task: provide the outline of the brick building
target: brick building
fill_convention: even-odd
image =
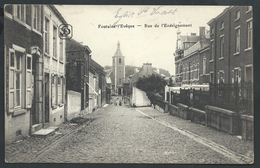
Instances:
[[[195,33],[191,33],[191,35],[184,36],[180,35],[181,33],[179,29],[177,32],[177,37],[176,50],[174,54],[175,55],[176,79],[176,83],[180,86],[184,84],[205,84],[209,83],[209,63],[208,65],[207,61],[209,58],[209,35],[205,28],[206,27],[200,27],[199,35],[198,37]]]
[[[253,35],[253,18],[252,7],[248,6],[232,6],[227,8],[219,15],[208,22],[208,24],[210,27],[210,58],[209,62],[210,74],[210,81],[215,84],[220,83],[225,83],[230,84],[236,82],[241,85],[241,81],[249,82],[253,80],[253,45],[252,41]]]
[[[89,97],[89,87],[87,83],[89,83],[89,59],[91,51],[88,46],[85,46],[78,42],[73,39],[71,39],[66,41],[66,55],[67,59],[66,70],[67,81],[66,90],[70,90],[81,93],[81,105],[80,110],[84,110],[88,107]]]

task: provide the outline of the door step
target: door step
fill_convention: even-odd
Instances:
[[[32,124],[31,132],[32,134],[41,129],[42,129],[42,124],[34,124],[33,126]]]
[[[57,127],[50,127],[46,129],[41,129],[32,134],[32,136],[42,137],[46,137],[50,135],[53,135],[55,132],[56,131],[60,128]]]

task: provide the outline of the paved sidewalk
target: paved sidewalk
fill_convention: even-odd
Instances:
[[[168,113],[162,113],[150,107],[143,107],[141,108],[135,108],[138,110],[154,118],[167,123],[178,128],[187,132],[191,132],[191,133],[199,136],[215,143],[223,146],[239,154],[244,155],[248,157],[253,158],[254,152],[254,145],[253,141],[249,141],[243,140],[234,135],[230,135],[227,133],[219,131],[213,128],[191,122],[190,120],[185,120],[180,118],[176,116],[171,115]]]
[[[64,122],[63,124],[59,125],[59,130],[56,131],[53,135],[49,135],[45,137],[33,137],[28,136],[23,138],[24,139],[10,144],[5,145],[5,162],[8,163],[16,163],[23,162],[21,163],[31,162],[38,157],[47,150],[52,147],[64,140],[66,139],[75,132],[92,122],[94,120],[91,118],[85,118],[84,122],[78,123],[74,123]]]

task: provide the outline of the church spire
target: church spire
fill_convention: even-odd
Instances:
[[[117,50],[115,54],[113,55],[116,56],[123,56],[123,55],[120,48],[120,42],[118,40],[117,46]]]

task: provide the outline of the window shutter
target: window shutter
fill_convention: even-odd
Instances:
[[[55,86],[54,77],[55,77],[52,73],[51,82],[51,104],[52,102],[51,106],[54,107],[55,105],[55,97],[56,99],[55,94],[56,96],[55,91]]]
[[[15,78],[14,74],[15,75],[14,71],[15,67],[14,68],[15,64],[15,53],[13,49],[9,49],[9,110],[11,113],[14,109],[15,97],[14,93],[15,91],[15,83],[14,76]]]
[[[62,83],[63,87],[62,88],[62,103],[65,104],[65,98],[66,90],[66,86],[65,81],[66,83],[66,78],[63,77],[62,80],[63,80]]]
[[[235,73],[233,69],[231,74],[232,76],[232,83],[234,83],[234,73]]]
[[[32,56],[30,54],[26,54],[26,108],[31,108],[32,104],[32,93],[33,95],[32,88],[33,81],[32,74]]]
[[[60,105],[62,101],[62,78],[60,77],[58,77],[58,105]]]

